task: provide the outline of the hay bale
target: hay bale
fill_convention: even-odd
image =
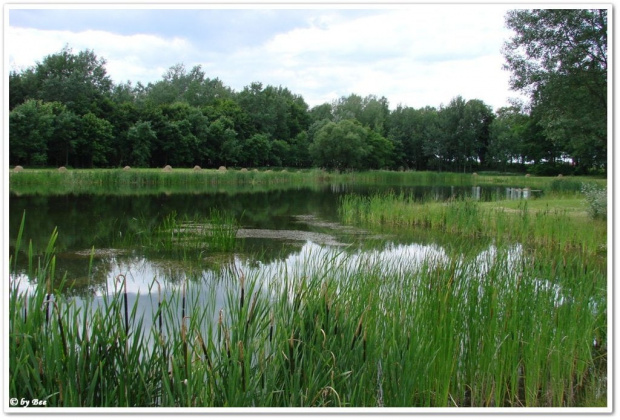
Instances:
[[[64,166],[62,166],[58,168],[58,171],[61,172],[67,172],[67,168]]]
[[[224,166],[220,166],[218,169],[218,171],[222,172],[226,172],[227,170],[228,169]]]
[[[531,175],[530,174],[526,174],[525,177],[530,177]]]
[[[18,165],[16,166],[15,166],[13,170],[15,171],[13,172],[20,172],[24,170],[24,168],[22,166]]]
[[[166,165],[163,169],[164,172],[170,172],[172,171],[172,167],[170,165]]]
[[[471,175],[473,176],[477,176],[479,175],[475,172]]]
[[[241,167],[240,172],[248,172],[248,169],[246,168],[242,168]]]
[[[125,171],[127,171],[131,169],[131,167],[130,166],[126,166],[122,169]]]
[[[201,171],[202,169],[199,165],[195,165],[193,168],[194,171]]]
[[[562,178],[563,176],[563,174],[558,174],[557,176],[558,178]]]

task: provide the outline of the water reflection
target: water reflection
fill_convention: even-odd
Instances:
[[[457,254],[438,244],[402,243],[386,242],[383,247],[374,249],[328,246],[307,241],[297,250],[272,261],[262,261],[254,256],[237,254],[225,263],[213,268],[189,267],[178,262],[149,260],[143,257],[123,255],[108,257],[104,268],[97,274],[105,278],[100,284],[89,284],[89,292],[74,297],[80,306],[87,298],[93,310],[104,303],[104,296],[127,290],[128,307],[136,309],[137,319],[141,319],[148,330],[154,323],[158,302],[178,295],[180,290],[186,288],[187,298],[208,319],[216,320],[220,310],[230,306],[229,297],[238,292],[241,276],[251,280],[258,287],[276,297],[286,294],[292,299],[300,283],[312,279],[347,282],[370,278],[365,274],[375,273],[374,279],[390,278],[390,288],[402,283],[413,289],[433,287],[418,280],[429,277],[415,274],[437,270],[453,270],[460,286],[473,285],[479,296],[464,294],[461,299],[480,299],[490,292],[500,301],[510,298],[519,287],[520,274],[532,261],[519,243],[500,250],[492,244],[473,252],[463,248]],[[550,297],[557,307],[570,302],[557,279],[530,278],[534,293]],[[27,291],[34,286],[22,275],[10,280],[20,282],[18,290]],[[495,289],[490,279],[496,278],[498,268],[502,273],[502,286]],[[178,312],[178,319],[182,319],[180,302],[172,302],[170,310]],[[597,305],[592,301],[590,310],[597,312]],[[119,283],[119,274],[125,278],[126,284]],[[403,289],[403,296],[413,291]]]
[[[206,270],[217,270],[230,264],[235,258],[266,264],[319,252],[316,247],[336,248],[340,252],[342,247],[359,248],[371,252],[400,254],[407,265],[422,255],[436,252],[459,253],[463,247],[452,238],[440,238],[436,232],[385,231],[376,235],[355,227],[341,225],[338,214],[338,202],[344,193],[375,194],[389,190],[423,199],[443,200],[452,197],[472,197],[478,200],[497,198],[529,198],[541,193],[533,190],[499,187],[463,186],[374,186],[343,184],[335,184],[321,188],[303,188],[230,194],[225,192],[203,193],[198,192],[126,196],[108,195],[10,196],[9,217],[9,253],[13,256],[22,213],[27,212],[21,252],[13,262],[18,272],[26,272],[28,264],[24,243],[31,243],[35,254],[46,248],[51,232],[57,227],[59,234],[56,244],[56,277],[66,274],[75,294],[88,295],[108,287],[110,279],[120,273],[128,273],[139,284],[149,283],[154,278],[165,279],[171,284],[177,284],[187,277],[201,277]],[[165,217],[175,211],[180,217],[207,214],[214,209],[224,211],[240,222],[238,255],[210,253],[201,261],[147,260],[141,249],[116,249],[119,235],[131,234],[132,230],[157,225]],[[480,249],[488,244],[481,239],[465,247]],[[91,252],[95,252],[91,263]]]
[[[234,281],[234,276],[241,271],[247,277],[255,278],[260,282],[275,282],[285,278],[311,278],[324,274],[327,268],[332,267],[344,268],[346,272],[351,273],[380,267],[383,272],[402,276],[414,273],[424,267],[444,266],[454,259],[454,255],[438,244],[402,243],[387,242],[381,249],[364,249],[348,247],[328,246],[307,240],[298,250],[271,261],[262,261],[255,256],[240,254],[233,255],[227,262],[210,268],[204,268],[204,264],[198,263],[191,264],[167,260],[153,260],[138,256],[117,255],[106,258],[105,264],[101,265],[97,273],[98,279],[86,279],[88,292],[80,295],[92,294],[98,296],[114,293],[118,287],[118,276],[123,275],[126,280],[127,292],[131,294],[146,294],[152,289],[155,279],[162,289],[178,289],[185,281],[200,285]],[[483,279],[497,254],[496,248],[491,245],[476,255],[476,273],[466,273],[473,279]],[[522,257],[522,248],[518,245],[508,250],[510,271]],[[20,283],[20,290],[27,290],[33,287],[26,276],[22,274],[14,279]]]
[[[310,223],[310,219],[300,220],[296,216],[305,215],[329,222],[338,222],[338,202],[344,194],[353,193],[366,195],[390,191],[412,196],[417,200],[444,200],[449,198],[470,197],[479,200],[531,198],[541,195],[541,191],[503,187],[459,186],[372,186],[336,184],[321,189],[304,188],[231,194],[224,192],[199,193],[201,192],[143,195],[107,195],[69,194],[60,196],[22,195],[11,194],[9,209],[9,245],[12,254],[22,217],[26,212],[26,224],[23,237],[27,241],[32,241],[34,252],[44,249],[53,230],[58,228],[57,252],[68,252],[94,248],[110,248],[116,237],[131,231],[137,219],[143,225],[155,225],[172,212],[176,212],[180,217],[209,214],[210,210],[219,210],[235,218],[245,229],[296,230],[305,222],[304,230],[324,233],[321,226]]]
[[[540,190],[533,190],[529,188],[510,188],[506,187],[506,199],[516,200],[517,199],[528,199],[532,197],[537,197],[543,192]]]

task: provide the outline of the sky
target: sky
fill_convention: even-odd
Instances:
[[[210,79],[218,78],[226,85],[239,92],[253,82],[285,87],[295,94],[301,95],[310,107],[333,101],[351,94],[385,96],[392,110],[398,105],[418,107],[447,105],[458,94],[465,99],[480,99],[495,110],[509,104],[509,98],[520,97],[519,93],[509,89],[510,72],[503,69],[502,45],[513,34],[505,27],[504,16],[512,5],[500,4],[330,5],[295,4],[281,5],[221,5],[216,9],[203,5],[187,5],[192,9],[171,5],[146,6],[134,5],[60,6],[15,4],[8,9],[8,23],[5,27],[5,68],[20,71],[69,46],[75,53],[87,49],[106,60],[107,73],[115,83],[140,82],[145,85],[160,80],[171,66],[182,63],[188,71],[199,64]]]

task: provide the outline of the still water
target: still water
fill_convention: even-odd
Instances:
[[[292,267],[300,261],[306,261],[310,254],[335,250],[339,252],[378,252],[383,259],[407,256],[409,262],[429,254],[437,256],[459,247],[448,238],[427,237],[420,233],[404,232],[369,232],[360,228],[341,224],[338,215],[338,202],[346,193],[371,194],[389,190],[440,200],[452,197],[469,197],[480,200],[503,198],[527,198],[541,192],[502,187],[457,187],[447,186],[425,187],[374,187],[334,184],[321,187],[284,189],[280,190],[236,193],[226,192],[203,194],[174,192],[152,195],[107,195],[19,196],[11,193],[9,210],[10,244],[12,255],[22,215],[26,213],[26,222],[23,237],[27,244],[31,240],[34,250],[44,249],[54,229],[59,233],[56,245],[56,273],[67,274],[67,279],[73,286],[72,293],[79,295],[100,295],[114,291],[119,273],[125,276],[129,293],[146,293],[155,280],[165,287],[176,287],[187,279],[218,276],[223,267],[239,267],[245,270],[260,268],[267,275],[283,263]],[[238,220],[237,245],[234,253],[214,253],[197,262],[169,259],[148,258],[137,249],[116,249],[110,244],[115,235],[124,235],[133,220],[150,220],[156,223],[173,212],[181,216],[207,214],[216,208]],[[18,272],[26,272],[26,258],[22,253],[17,260]],[[478,246],[482,252],[491,245],[482,241]],[[28,287],[28,279],[20,275],[22,287]]]

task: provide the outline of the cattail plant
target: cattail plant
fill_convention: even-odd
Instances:
[[[213,275],[216,281],[186,276],[181,284],[154,279],[145,299],[152,302],[151,317],[143,315],[138,296],[128,293],[126,273],[115,276],[114,288],[101,296],[73,297],[66,292],[67,277],[55,274],[55,232],[44,253],[37,256],[21,236],[10,260],[8,312],[9,394],[31,399],[45,397],[53,407],[319,407],[579,407],[605,403],[607,390],[608,309],[605,255],[591,256],[596,236],[573,223],[575,233],[562,226],[571,216],[536,208],[536,202],[497,214],[482,203],[453,202],[449,204],[409,202],[397,195],[372,202],[351,197],[352,212],[386,229],[391,225],[462,238],[464,246],[444,247],[439,254],[430,253],[413,262],[404,254],[388,264],[375,253],[357,249],[333,250],[326,248],[305,257],[299,270],[290,270],[283,264],[267,274],[259,267],[229,265]],[[29,262],[28,277],[36,280],[27,289],[20,289],[17,257]],[[184,234],[176,224],[174,241]],[[417,210],[425,214],[407,215],[407,210]],[[367,206],[383,215],[368,214]],[[542,182],[532,176],[527,182]]]

